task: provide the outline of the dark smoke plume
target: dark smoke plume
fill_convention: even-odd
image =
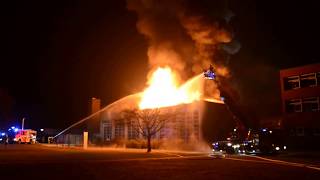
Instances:
[[[222,96],[235,100],[231,102],[238,102],[237,94],[231,86],[230,79],[231,76],[228,67],[230,55],[237,53],[241,46],[239,42],[233,40],[233,31],[229,23],[234,14],[228,8],[226,1],[218,0],[131,0],[127,0],[127,5],[128,9],[136,12],[138,16],[137,27],[138,31],[144,35],[149,43],[148,52],[149,66],[150,64],[151,74],[156,67],[170,66],[184,80],[201,73],[209,68],[212,63],[217,75],[217,81],[204,81],[204,89],[203,96],[211,98],[218,99]],[[231,120],[223,124],[233,127]]]
[[[232,31],[228,24],[233,15],[224,1],[219,1],[199,0],[195,1],[183,0],[127,0],[127,9],[137,12],[138,16],[137,28],[147,39],[149,43],[148,54],[151,71],[156,67],[168,65],[180,74],[183,79],[188,78],[192,75],[199,74],[211,64],[213,64],[217,70],[217,73],[222,76],[228,76],[228,70],[225,66],[225,60],[228,52],[235,53],[234,47],[228,45],[232,40]],[[220,48],[223,44],[225,47]]]

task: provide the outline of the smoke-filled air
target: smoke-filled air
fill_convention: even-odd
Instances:
[[[139,135],[135,134],[130,131],[130,137],[138,138],[141,134],[148,139],[148,152],[151,151],[151,139],[156,137],[160,140],[164,139],[162,145],[166,148],[172,147],[177,148],[184,142],[189,146],[204,147],[205,150],[208,146],[203,142],[201,129],[202,125],[203,103],[197,101],[205,101],[223,104],[219,89],[226,80],[231,76],[227,67],[229,56],[239,50],[239,45],[232,41],[232,31],[228,23],[233,14],[227,8],[227,4],[221,1],[214,7],[206,5],[209,1],[194,1],[191,6],[189,0],[127,0],[127,8],[137,16],[136,28],[145,38],[148,43],[148,48],[146,53],[148,57],[149,71],[145,88],[140,92],[130,95],[110,104],[94,114],[80,121],[80,123],[101,112],[107,127],[103,137],[110,137],[115,138],[113,132],[109,126],[111,124],[122,123],[125,118],[129,129],[136,129],[136,124],[140,127],[144,124],[142,128],[138,129]],[[215,81],[205,79],[203,74],[210,66],[210,72],[215,73]],[[169,116],[163,121],[157,121],[166,114]],[[148,122],[151,118],[155,122]],[[78,123],[66,128],[69,129]],[[117,138],[120,138],[119,132]]]
[[[197,100],[207,100],[213,102],[222,103],[220,100],[220,93],[215,82],[205,83],[200,74],[212,64],[218,77],[227,78],[231,75],[226,65],[230,50],[237,51],[238,47],[231,46],[232,38],[232,32],[228,24],[232,13],[227,9],[227,5],[224,1],[217,2],[216,7],[205,6],[208,1],[198,1],[192,2],[192,7],[187,0],[127,0],[127,8],[136,13],[138,18],[136,26],[139,32],[144,35],[149,44],[147,53],[149,64],[149,69],[147,87],[142,94],[141,101],[139,104],[140,109],[171,106],[183,103],[190,103]]]

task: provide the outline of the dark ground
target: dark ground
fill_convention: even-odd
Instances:
[[[150,154],[140,150],[126,150],[106,149],[102,150],[96,149],[85,150],[70,148],[63,148],[49,147],[38,145],[8,145],[6,149],[4,145],[0,145],[0,179],[75,179],[149,179],[181,179],[185,180],[190,179],[280,179],[320,179],[320,169],[314,169],[296,164],[282,164],[257,158],[242,156],[231,156],[221,159],[215,159],[204,153],[191,153],[155,151]]]
[[[318,151],[289,151],[281,154],[271,155],[265,155],[261,156],[270,159],[280,160],[290,162],[308,164],[312,164],[316,166],[320,167],[320,152]]]

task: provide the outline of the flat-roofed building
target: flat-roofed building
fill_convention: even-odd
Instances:
[[[183,104],[175,106],[160,108],[160,113],[168,113],[172,114],[166,122],[163,128],[153,136],[153,141],[157,141],[166,146],[177,145],[176,143],[183,144],[187,146],[190,145],[190,147],[198,144],[194,144],[201,141],[201,134],[202,102],[195,102],[190,104]],[[124,144],[128,143],[131,140],[142,140],[144,139],[141,134],[137,132],[137,124],[135,119],[125,119],[121,117],[121,110],[113,110],[112,108],[101,113],[101,124],[100,135],[104,142],[113,142],[118,140],[124,142]]]
[[[319,103],[320,93],[320,64],[312,64],[304,66],[281,70],[280,72],[281,92],[282,103],[283,119],[283,128],[288,131],[291,137],[291,143],[299,147],[305,146],[307,143],[310,147],[320,142],[320,107]],[[315,146],[320,147],[320,144]]]

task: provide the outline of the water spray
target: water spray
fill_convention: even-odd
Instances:
[[[108,105],[96,112],[76,122],[57,134],[52,138],[55,138],[61,135],[72,128],[92,118],[102,112],[109,109],[110,108],[115,106],[119,103],[131,97],[136,97],[141,96],[141,93],[137,93],[135,94],[129,95],[122,98]],[[202,90],[203,86],[202,81],[203,81],[202,74],[198,74],[200,75],[195,76],[189,80],[181,86],[181,89],[185,89],[187,91],[204,91]],[[224,102],[222,100],[216,99],[212,97],[205,97],[202,93],[202,96],[197,100],[201,100],[214,103],[224,104]]]
[[[72,128],[92,118],[102,112],[114,106],[118,103],[128,98],[135,96],[139,96],[140,94],[141,93],[137,93],[135,94],[129,95],[122,98],[108,105],[96,112],[91,114],[91,115],[88,116],[73,124],[68,127],[53,137],[54,138],[58,137],[59,136]]]

